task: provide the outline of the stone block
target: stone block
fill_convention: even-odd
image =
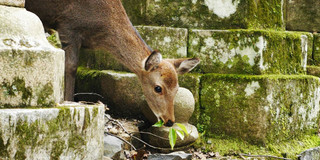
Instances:
[[[320,1],[316,0],[286,0],[286,29],[294,31],[295,30],[302,31],[315,32],[319,32],[320,30]]]
[[[85,159],[89,160],[94,159],[102,159],[103,155],[104,117],[104,105],[91,105],[69,104],[63,104],[56,108],[44,109],[0,109],[0,159],[64,159],[68,160],[79,159]]]
[[[96,70],[89,70],[85,68],[78,68],[76,84],[76,92],[92,92],[97,93],[103,96],[105,100],[104,103],[107,104],[110,109],[109,112],[117,117],[128,117],[140,119],[143,118],[142,113],[152,122],[156,123],[156,120],[146,101],[141,88],[141,85],[136,75],[132,73],[118,72],[107,70],[100,71]],[[181,86],[186,86],[191,88],[191,92],[193,96],[199,98],[199,94],[195,95],[199,92],[199,88],[195,87],[199,86],[200,80],[199,76],[190,75],[186,75],[180,80]],[[196,99],[196,103],[200,103]],[[195,85],[192,87],[190,86]]]
[[[64,78],[64,50],[54,48],[47,40],[44,33],[44,29],[40,20],[35,14],[27,11],[23,8],[0,6],[0,69],[0,108],[7,107],[19,107],[32,106],[36,107],[51,106],[55,103],[59,103],[63,100]]]
[[[282,75],[265,75],[259,76],[219,74],[207,74],[201,77],[201,106],[203,107],[200,118],[200,132],[206,131],[208,137],[215,135],[227,135],[233,137],[240,138],[248,142],[256,144],[275,143],[305,134],[317,133],[319,119],[320,83],[319,78],[312,76],[294,75],[290,76]]]
[[[312,41],[313,37],[311,33],[294,32],[268,31],[264,30],[191,30],[189,33],[189,38],[188,57],[197,57],[202,60],[199,65],[195,70],[202,73],[217,73],[240,74],[296,74],[305,73],[307,63],[312,63]]]
[[[316,160],[320,159],[320,147],[315,147],[317,148],[312,148],[305,151],[298,155],[298,159],[301,160]]]
[[[25,4],[25,0],[0,0],[0,5],[10,6],[15,7],[19,7],[24,8]]]
[[[228,29],[267,28],[284,29],[284,24],[282,8],[283,8],[283,0],[267,0],[263,1],[247,0],[227,0],[223,1],[219,0],[187,0],[183,1],[175,0],[147,0],[146,13],[146,25],[161,25],[177,27],[194,28],[219,29]]]
[[[188,30],[184,28],[159,27],[149,26],[137,26],[136,28],[139,32],[141,36],[148,45],[152,48],[160,51],[164,58],[173,58],[186,57],[187,55],[187,46],[188,34]]]

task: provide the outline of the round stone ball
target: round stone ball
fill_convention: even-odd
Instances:
[[[192,93],[187,89],[185,88],[179,87],[178,91],[174,100],[174,105],[175,121],[180,123],[185,122],[187,123],[194,112],[195,100]]]

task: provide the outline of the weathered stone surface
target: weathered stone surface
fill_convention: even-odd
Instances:
[[[35,106],[39,107],[50,106],[55,103],[61,102],[63,98],[64,70],[64,51],[53,47],[46,39],[41,21],[36,15],[21,8],[0,6],[0,71],[0,108],[7,107],[14,107]]]
[[[183,1],[175,0],[147,0],[146,13],[146,23],[149,25],[161,25],[178,27],[195,28],[220,29],[252,28],[271,28],[284,29],[284,23],[282,10],[283,2],[282,0],[268,0],[264,1],[246,0],[227,0],[223,1],[219,0],[187,0]]]
[[[300,75],[292,76],[280,76],[275,75],[257,76],[233,75],[208,74],[201,77],[201,104],[204,109],[201,113],[200,120],[200,124],[198,128],[200,132],[206,131],[207,136],[224,134],[234,137],[240,138],[253,143],[259,143],[278,142],[285,139],[290,138],[304,134],[308,134],[316,131],[318,127],[320,92],[320,82],[317,77]]]
[[[314,36],[313,48],[313,65],[315,65],[320,66],[320,34],[316,33],[312,35]]]
[[[107,135],[105,136],[104,137],[104,156],[112,158],[110,157],[112,157],[117,153],[123,150],[122,146],[124,142],[121,140],[113,136]]]
[[[194,142],[198,139],[199,135],[196,127],[190,124],[186,123],[180,123],[183,124],[186,128],[186,129],[188,132],[188,136],[185,136],[183,140],[178,136],[176,141],[175,148],[180,147],[182,147],[190,144]],[[147,135],[146,137],[145,137],[148,143],[152,145],[164,148],[170,148],[169,140],[166,140],[162,139],[152,136]],[[170,127],[151,127],[148,131],[161,137],[167,138],[169,134]],[[179,130],[181,129],[175,124],[173,126],[174,129]]]
[[[139,32],[141,36],[150,47],[152,48],[160,51],[164,58],[173,58],[186,57],[187,55],[187,48],[188,30],[184,28],[159,27],[149,26],[137,26],[136,28]]]
[[[289,30],[307,31],[312,32],[312,31],[317,32],[319,32],[320,30],[320,1],[316,0],[286,0],[286,8],[287,12],[286,19],[286,29]]]
[[[0,5],[11,6],[15,7],[19,7],[23,8],[25,5],[25,0],[0,0]]]
[[[193,57],[198,57],[202,60],[199,67],[195,68],[198,72],[213,73],[251,74],[291,74],[304,73],[306,69],[306,63],[312,61],[312,34],[308,33],[271,31],[259,30],[191,30],[189,34],[189,39],[188,56]]]
[[[141,119],[142,113],[147,117],[150,122],[157,122],[157,120],[149,108],[142,92],[141,86],[139,81],[135,74],[131,73],[119,72],[103,70],[105,71],[90,70],[83,68],[78,68],[76,87],[76,92],[92,92],[100,94],[107,100],[103,103],[106,103],[110,109],[110,113],[117,116],[124,117],[128,117]],[[196,78],[196,81],[192,84],[198,85],[199,79]],[[192,78],[184,78],[187,80],[193,81]]]
[[[193,95],[188,89],[180,87],[178,90],[178,91],[175,98],[175,109],[174,107],[175,118],[176,122],[184,123],[188,123],[188,122],[194,111],[195,101]]]
[[[148,156],[148,160],[191,160],[192,158],[192,154],[190,153],[186,153],[182,151],[176,151],[178,152],[174,152],[167,154],[152,154]]]
[[[104,105],[96,105],[64,104],[58,107],[47,109],[0,109],[0,159],[50,159],[85,159],[89,160],[94,159],[102,159],[103,155],[103,151]]]
[[[299,155],[298,154],[299,160],[319,160],[320,158],[320,147],[316,147],[316,148],[309,149],[303,152]]]

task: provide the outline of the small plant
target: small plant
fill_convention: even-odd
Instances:
[[[177,135],[183,140],[185,136],[185,133],[188,137],[188,133],[185,126],[183,124],[179,123],[175,123],[178,127],[179,125],[180,130],[177,130],[172,127],[170,127],[169,134],[168,136],[170,145],[172,150],[173,150],[174,147],[176,142],[177,136]],[[158,122],[153,125],[153,127],[162,127],[164,124],[165,123],[161,120],[158,121]]]

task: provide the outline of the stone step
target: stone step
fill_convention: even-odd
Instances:
[[[86,105],[74,103],[72,104],[62,104],[55,108],[39,109],[0,109],[0,159],[64,159],[68,160],[79,159],[102,159],[103,155],[104,120],[104,115],[105,105]]]
[[[110,113],[116,116],[121,117],[141,119],[142,113],[145,115],[152,113],[148,106],[144,96],[142,92],[141,86],[139,81],[135,74],[131,73],[111,71],[112,70],[89,70],[85,68],[80,67],[78,69],[76,81],[76,93],[87,92],[94,93],[98,93],[104,97],[103,103],[107,104],[110,109]],[[180,87],[184,87],[190,90],[194,97],[196,106],[195,111],[193,115],[190,120],[191,123],[195,124],[198,118],[199,108],[199,94],[200,76],[196,74],[186,74],[179,77],[179,81]],[[149,120],[153,118],[153,113],[151,116],[147,117]]]
[[[295,74],[304,73],[306,70],[306,65],[312,62],[313,35],[309,33],[272,31],[260,30],[190,30],[189,34],[188,57],[198,57],[202,60],[197,70],[198,72],[211,73],[242,74]]]
[[[39,107],[50,106],[63,100],[64,76],[64,51],[60,49],[55,48],[47,41],[44,33],[44,29],[40,20],[37,16],[32,13],[25,10],[24,8],[10,7],[0,5],[0,76],[0,108],[7,107],[23,107],[30,106]]]
[[[160,50],[165,58],[194,57],[198,57],[202,60],[200,65],[193,71],[203,73],[219,73],[242,74],[304,74],[306,70],[306,64],[312,64],[317,61],[320,61],[317,54],[312,55],[313,45],[313,34],[305,32],[288,32],[278,31],[256,30],[205,30],[178,28],[147,26],[136,26],[142,37],[151,48]],[[102,70],[107,69],[125,71],[129,71],[123,65],[119,63],[110,55],[102,51],[88,50],[82,50],[80,56],[80,65],[90,68]]]
[[[268,0],[264,1],[246,0],[228,0],[224,1],[214,0],[188,0],[184,1],[174,0],[170,1],[166,0],[142,0],[136,1],[122,0],[124,7],[134,25],[146,25],[167,26],[191,28],[222,29],[237,29],[258,28],[262,29],[267,28],[280,29],[280,30],[284,29],[283,6],[283,0]]]
[[[319,78],[313,76],[301,75],[262,75],[258,76],[242,75],[220,74],[206,74],[201,77],[201,82],[200,101],[201,107],[198,128],[201,132],[205,131],[207,137],[218,135],[227,135],[233,137],[240,138],[246,141],[257,144],[263,144],[285,140],[304,134],[306,135],[310,134],[317,133],[319,116],[320,86]]]

